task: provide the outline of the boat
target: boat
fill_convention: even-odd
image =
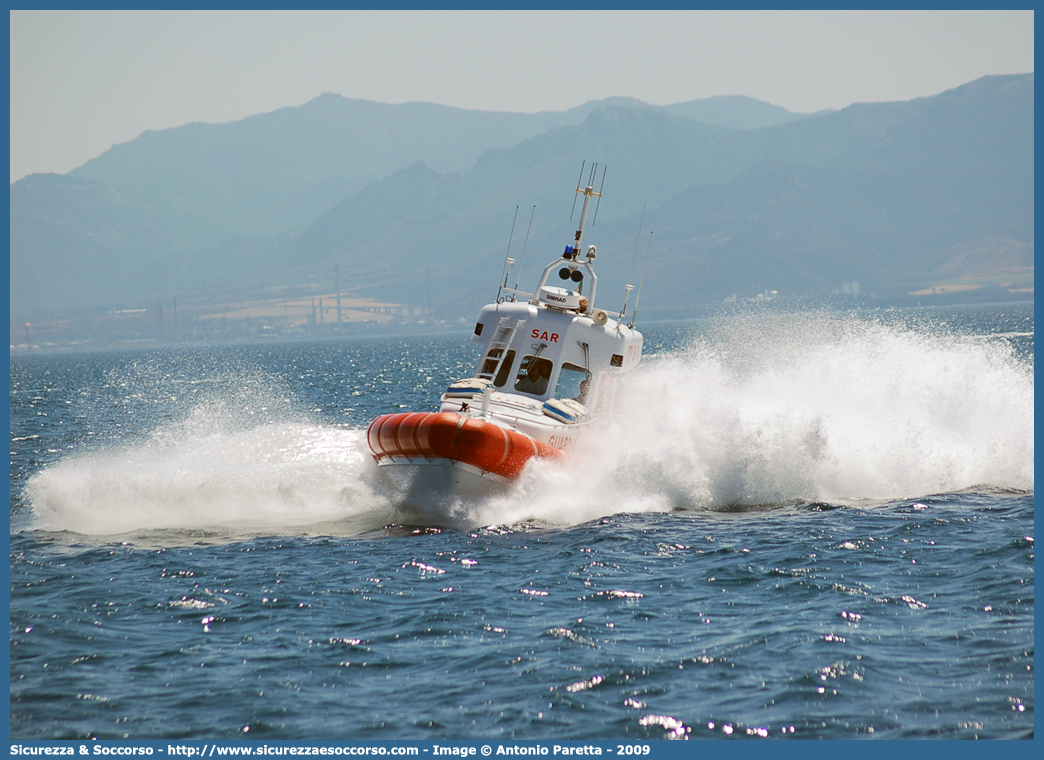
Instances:
[[[507,256],[496,301],[482,308],[471,339],[483,347],[473,376],[452,383],[441,397],[438,412],[404,412],[380,415],[369,426],[366,440],[382,477],[394,490],[398,507],[435,522],[452,505],[486,498],[509,489],[532,462],[563,460],[600,415],[610,411],[617,377],[635,368],[642,357],[643,337],[632,321],[626,325],[627,301],[634,286],[627,285],[622,309],[614,314],[597,306],[596,246],[581,247],[591,199],[601,199],[601,190],[594,192],[595,166],[585,186],[579,181],[575,192],[584,198],[577,231],[563,253],[545,266],[532,293],[506,287],[514,260]]]

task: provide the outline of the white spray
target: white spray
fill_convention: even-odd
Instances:
[[[473,516],[479,522],[511,522],[513,518],[572,524],[618,512],[706,509],[806,500],[835,503],[880,502],[979,487],[1032,490],[1034,486],[1033,369],[1004,341],[956,335],[951,331],[864,320],[827,313],[775,314],[757,313],[722,319],[680,352],[645,360],[635,372],[621,379],[614,416],[581,443],[568,467],[535,467],[513,496],[484,506]]]
[[[550,525],[570,525],[621,512],[716,509],[802,500],[837,503],[880,502],[972,488],[1034,489],[1033,368],[1007,342],[824,313],[734,315],[702,329],[686,349],[647,360],[619,383],[615,412],[560,465],[534,462],[511,492],[482,504],[459,505],[452,522],[460,527],[533,521]],[[395,520],[394,509],[381,489],[364,440],[365,431],[276,418],[253,422],[221,401],[200,402],[181,422],[159,426],[148,440],[67,458],[31,477],[27,490],[38,528],[107,535],[135,531],[227,528],[238,534],[253,531],[308,533],[321,523],[326,531],[352,535]]]

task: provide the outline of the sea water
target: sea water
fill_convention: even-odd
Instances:
[[[857,314],[817,310],[738,309],[689,322],[645,324],[646,355],[638,369],[620,380],[614,407],[562,464],[535,463],[510,492],[485,502],[456,504],[439,528],[405,524],[365,445],[365,426],[382,412],[434,409],[448,383],[470,375],[478,354],[467,333],[99,352],[11,355],[11,738],[389,739],[1006,738],[1033,737],[1034,455],[1033,306],[1025,305]]]

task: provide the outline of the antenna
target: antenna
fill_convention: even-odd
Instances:
[[[627,279],[629,283],[632,279],[633,269],[636,259],[637,249],[640,242],[640,237],[644,221],[644,217],[647,207],[647,202],[643,206],[643,211],[640,220],[639,228],[634,251],[632,258],[632,262]],[[634,287],[633,285],[627,284],[624,304],[620,314],[621,322],[625,316],[630,294]]]
[[[514,289],[517,291],[522,268],[527,247],[534,216],[535,216],[535,205],[534,205],[531,212],[531,217],[524,244],[523,252],[519,264],[519,269],[517,273],[516,281]]]
[[[607,166],[603,167],[603,175],[601,185],[599,189],[598,197],[599,199],[597,203],[595,213],[592,222],[592,227],[596,224],[597,218],[598,209],[600,208],[600,202],[604,185]]]
[[[650,231],[649,236],[649,240],[645,262],[643,266],[643,272],[642,276],[636,297],[636,303],[634,312],[629,327],[633,328],[637,314],[640,297],[648,262],[653,231]]]
[[[577,184],[576,191],[579,192],[582,179],[583,172],[586,165],[586,160],[582,164],[580,175],[579,175]],[[571,210],[570,221],[572,221],[573,215],[575,209],[576,195],[574,194],[573,202],[573,206]]]
[[[515,263],[509,257],[515,224],[517,220],[518,206],[516,208],[511,230],[509,237],[509,241],[506,256],[505,267],[504,271],[505,273],[503,285],[502,284],[498,289],[497,301],[499,304],[502,291],[506,286],[507,282],[508,269],[509,265],[508,262]]]
[[[640,242],[640,237],[644,221],[644,217],[647,207],[647,201],[643,206],[643,211],[640,220],[639,230],[636,239],[636,243],[632,259],[632,263],[629,272],[627,280],[629,281],[633,278],[631,276],[633,273],[633,267],[636,260],[637,249]]]

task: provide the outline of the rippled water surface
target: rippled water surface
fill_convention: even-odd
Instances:
[[[400,408],[431,410],[447,383],[469,374],[478,350],[462,335],[11,357],[11,734],[13,738],[176,738],[533,739],[761,737],[825,738],[1033,737],[1033,307],[1015,306],[856,317],[831,313],[734,313],[696,322],[646,325],[646,360],[620,384],[615,411],[563,467],[531,468],[511,493],[484,503],[458,505],[441,529],[404,524],[365,449],[364,428],[373,416]]]

